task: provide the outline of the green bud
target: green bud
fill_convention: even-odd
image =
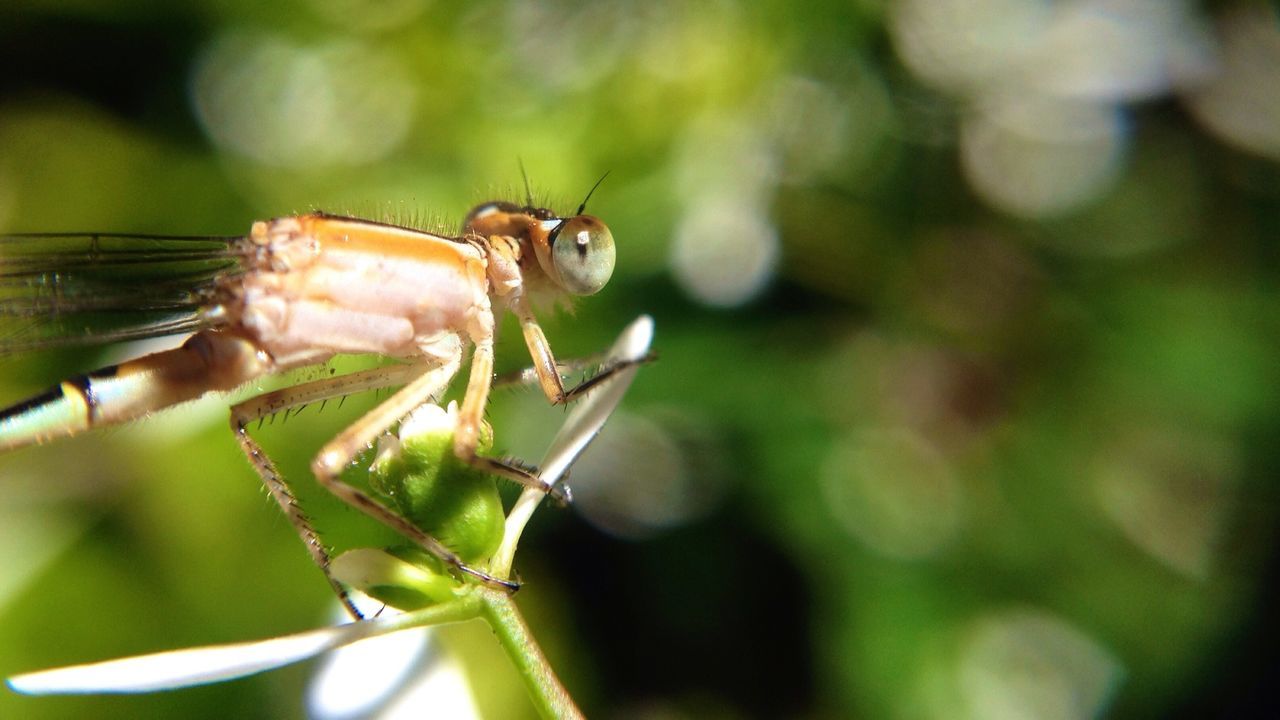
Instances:
[[[386,497],[400,514],[449,548],[468,564],[483,564],[493,555],[502,539],[505,518],[504,510],[495,479],[458,459],[453,452],[453,437],[457,424],[456,404],[451,403],[448,410],[429,404],[416,410],[402,423],[398,440],[393,438],[384,443],[371,469],[370,485]],[[479,452],[488,451],[492,445],[492,435],[487,429],[481,433]]]

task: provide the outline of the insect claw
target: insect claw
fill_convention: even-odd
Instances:
[[[563,508],[571,506],[573,502],[572,492],[569,486],[560,483],[549,490],[548,495],[556,502],[558,506]]]

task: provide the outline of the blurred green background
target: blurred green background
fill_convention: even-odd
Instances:
[[[844,3],[433,2],[429,0],[145,1],[9,0],[0,7],[0,231],[94,230],[236,234],[260,219],[319,209],[393,219],[426,214],[456,223],[479,200],[522,199],[521,160],[538,196],[569,212],[604,171],[611,173],[590,202],[618,239],[618,270],[606,291],[543,323],[555,350],[566,357],[599,351],[638,313],[655,316],[660,362],[643,369],[623,408],[573,475],[577,511],[542,511],[522,545],[520,602],[552,661],[589,716],[628,718],[1028,718],[1270,716],[1280,711],[1275,537],[1280,406],[1280,22],[1271,3],[1137,0],[854,0]],[[237,449],[225,425],[225,399],[211,399],[138,423],[0,457],[0,674],[196,644],[256,639],[319,626],[331,615],[331,593]],[[310,665],[222,685],[137,698],[28,698],[0,691],[0,717],[302,717]],[[260,433],[336,545],[381,542],[379,533],[311,489],[305,464],[322,442],[376,400],[371,396],[267,426]],[[439,646],[486,717],[530,717],[531,707],[483,627],[450,629]],[[3,358],[0,402],[17,401],[68,375],[146,350],[139,346]],[[491,413],[501,447],[535,459],[562,416],[532,391],[501,396]],[[528,358],[508,322],[499,366],[519,368]],[[420,716],[460,716],[439,701],[425,700]]]

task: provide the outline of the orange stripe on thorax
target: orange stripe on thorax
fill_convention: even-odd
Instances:
[[[322,252],[328,248],[409,259],[421,262],[438,263],[464,268],[478,260],[477,251],[467,243],[426,232],[366,221],[317,215],[306,215],[297,218],[303,234],[314,238]]]

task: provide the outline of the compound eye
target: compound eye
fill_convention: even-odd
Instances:
[[[553,249],[553,262],[565,289],[576,295],[591,295],[601,290],[610,278],[615,264],[615,247],[612,234],[604,223],[594,216],[580,215],[565,221],[555,234]]]

